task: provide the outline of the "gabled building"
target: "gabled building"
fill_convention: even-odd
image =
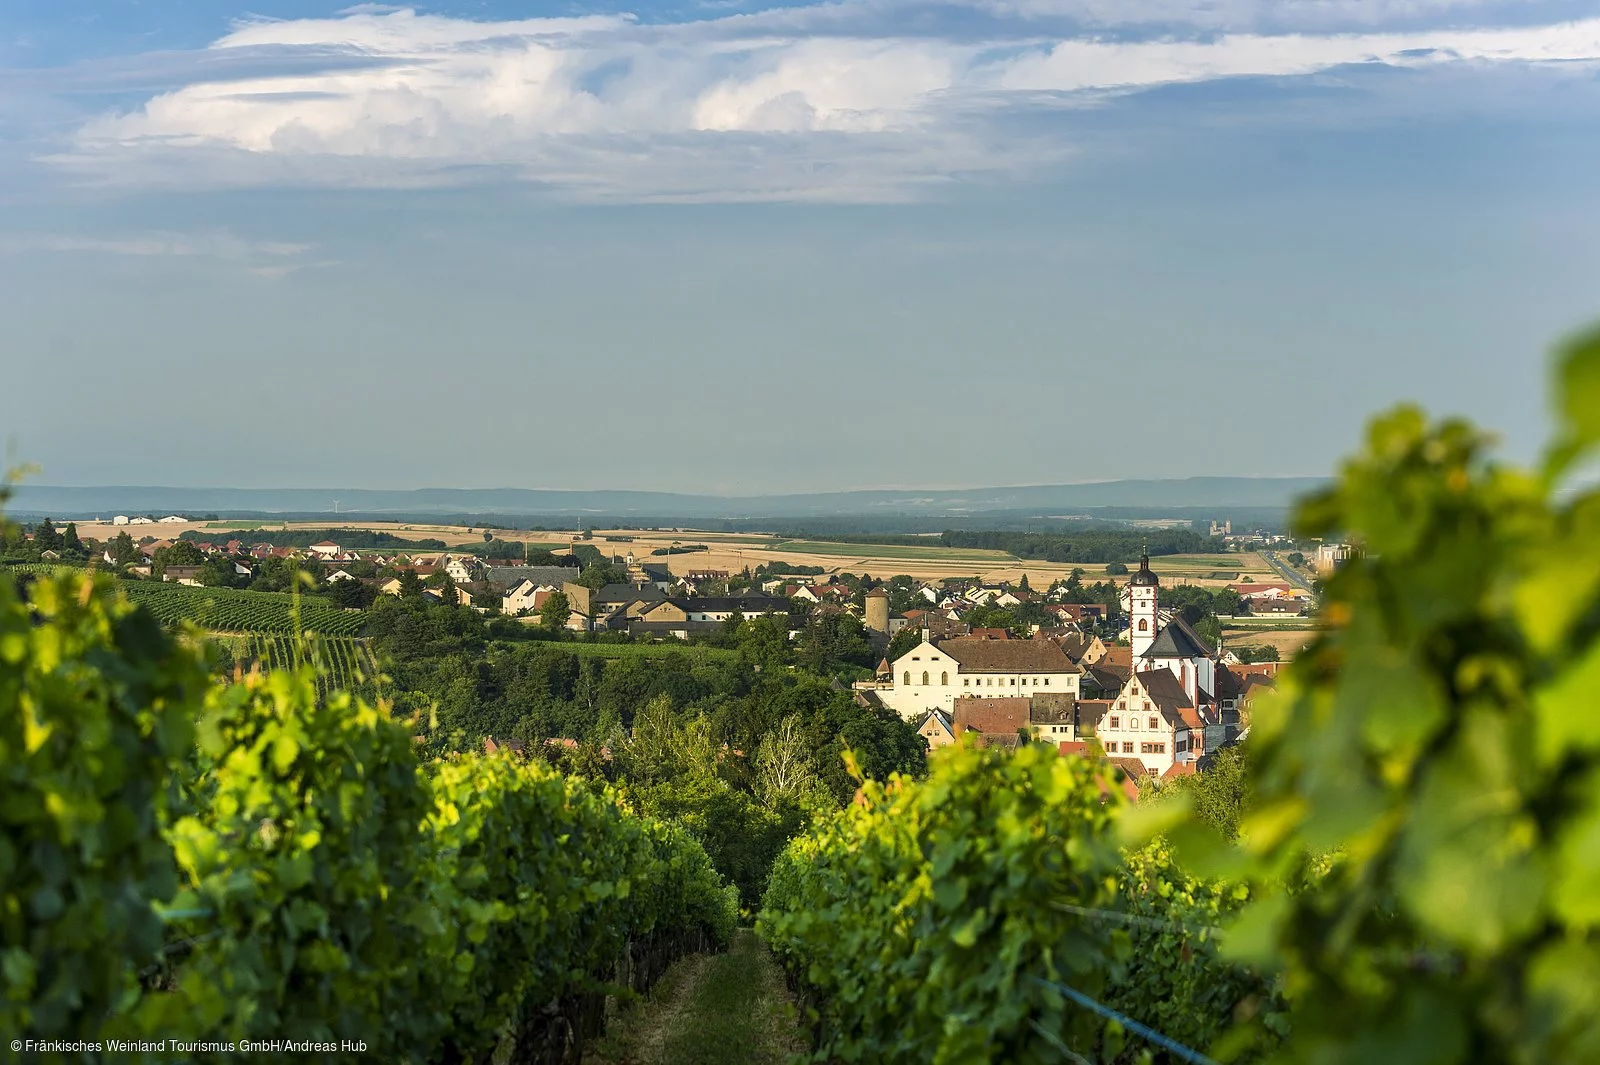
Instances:
[[[936,709],[927,712],[923,718],[917,725],[917,732],[925,741],[930,751],[950,745],[955,739],[954,727],[950,714],[942,709]]]
[[[1057,647],[1047,641],[1021,640],[988,640],[965,637],[936,641],[926,639],[892,663],[892,688],[878,690],[883,701],[909,720],[935,707],[952,711],[958,696],[1029,696],[1036,692],[1065,693],[1077,698],[1082,670]]]
[[[1161,776],[1176,762],[1197,760],[1205,751],[1205,726],[1198,709],[1176,677],[1165,668],[1133,673],[1115,700],[1109,704],[1095,728],[1095,733],[1108,756],[1137,757],[1151,774]]]

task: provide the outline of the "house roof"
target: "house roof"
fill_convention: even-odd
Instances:
[[[1121,769],[1132,779],[1136,781],[1144,779],[1151,774],[1139,758],[1131,756],[1113,756],[1106,759],[1112,764]]]
[[[724,611],[739,610],[743,612],[787,612],[790,605],[785,599],[762,595],[742,596],[681,598],[662,598],[662,601],[669,601],[688,612]]]
[[[1174,618],[1172,622],[1164,626],[1141,658],[1149,660],[1164,658],[1210,658],[1214,652],[1181,618]]]
[[[1062,692],[1033,693],[1030,698],[1029,723],[1036,725],[1044,725],[1073,724],[1077,723],[1076,702],[1069,694]]]
[[[1166,718],[1190,729],[1199,729],[1203,726],[1193,702],[1177,677],[1168,669],[1158,668],[1136,674],[1147,695]]]
[[[592,598],[595,603],[610,603],[621,604],[639,602],[657,602],[667,600],[667,595],[651,584],[641,587],[625,584],[607,584],[596,590]]]
[[[953,721],[949,712],[939,708],[935,708],[924,713],[917,721],[915,727],[919,733],[926,727],[931,724],[953,738],[955,734]]]
[[[956,698],[952,716],[955,735],[969,729],[980,733],[1002,735],[1008,733],[1014,734],[1018,729],[1029,725],[1030,701],[1027,697],[983,697],[963,696]]]
[[[1126,683],[1130,672],[1128,669],[1105,665],[1103,661],[1084,667],[1085,677],[1093,682],[1101,691],[1118,692]]]
[[[1020,640],[1001,640],[961,637],[942,641],[937,645],[939,650],[952,658],[965,670],[970,672],[1049,673],[1081,672],[1080,668],[1056,646],[1048,641]]]
[[[1107,647],[1106,654],[1095,664],[1102,668],[1115,668],[1126,672],[1132,669],[1132,658],[1131,647],[1124,645],[1113,645]]]

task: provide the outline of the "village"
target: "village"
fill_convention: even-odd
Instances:
[[[457,551],[412,554],[349,548],[329,538],[302,547],[202,538],[192,532],[178,540],[143,538],[132,559],[114,542],[102,552],[105,563],[125,562],[128,575],[194,586],[215,582],[219,567],[244,584],[265,567],[289,564],[309,570],[334,601],[362,607],[380,596],[408,594],[560,631],[572,638],[699,642],[746,620],[767,619],[791,640],[818,618],[848,619],[875,648],[877,669],[847,686],[858,706],[891,711],[913,724],[931,751],[965,737],[987,747],[1045,741],[1067,752],[1098,753],[1120,769],[1128,793],[1196,772],[1203,758],[1247,736],[1252,700],[1273,688],[1281,661],[1249,645],[1226,646],[1215,621],[1178,607],[1172,587],[1164,604],[1162,583],[1147,554],[1125,580],[1084,586],[1079,569],[1038,592],[1024,573],[1019,581],[972,578],[916,579],[904,574],[883,581],[841,570],[831,574],[785,573],[779,563],[752,571],[677,567],[611,537],[620,554],[584,545],[537,563]],[[1315,615],[1315,596],[1303,579],[1228,583],[1221,588],[1233,614],[1256,620]],[[1326,544],[1306,562],[1323,576],[1350,556],[1348,545]],[[1212,534],[1232,536],[1231,527],[1213,525]]]

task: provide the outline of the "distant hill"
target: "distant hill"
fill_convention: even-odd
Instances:
[[[719,496],[637,491],[570,491],[527,489],[425,489],[386,491],[353,488],[295,489],[185,488],[150,486],[68,487],[24,484],[18,487],[10,506],[13,512],[71,518],[145,513],[323,515],[338,512],[363,515],[448,516],[473,515],[505,517],[562,516],[578,521],[601,517],[663,521],[794,519],[846,516],[969,517],[990,511],[1063,518],[1099,508],[1121,508],[1225,511],[1229,508],[1286,508],[1297,497],[1325,483],[1319,478],[1200,477],[1183,479],[1110,481],[1080,484],[936,490],[867,490],[825,493],[751,496]]]

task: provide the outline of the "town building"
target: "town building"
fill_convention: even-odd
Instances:
[[[961,695],[1028,696],[1036,692],[1064,693],[1077,698],[1082,669],[1050,641],[1024,640],[992,640],[961,637],[936,641],[927,638],[893,662],[889,687],[874,685],[882,702],[910,720],[933,708],[953,711],[955,699]]]

